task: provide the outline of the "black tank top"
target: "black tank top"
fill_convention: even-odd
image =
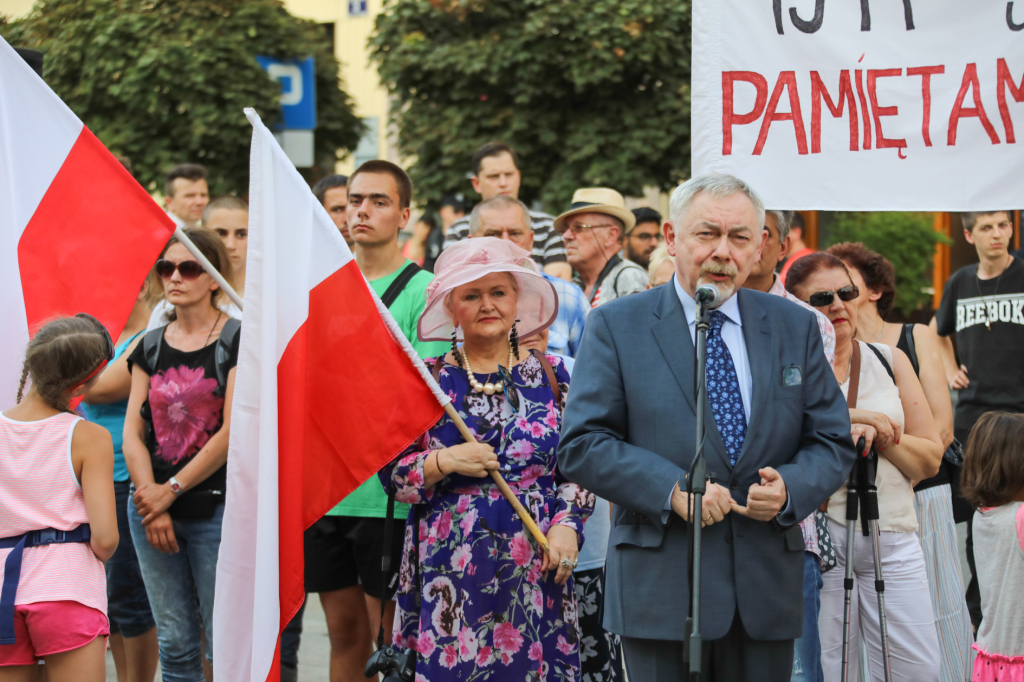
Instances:
[[[919,361],[916,352],[916,345],[913,339],[913,324],[904,324],[896,346],[905,353],[911,362],[916,374],[920,374]],[[943,457],[938,475],[920,482],[913,488],[915,492],[941,485],[950,484],[950,477],[947,461]]]

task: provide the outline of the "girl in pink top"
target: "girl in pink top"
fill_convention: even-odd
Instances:
[[[105,679],[106,585],[102,562],[112,556],[118,542],[112,478],[113,452],[110,434],[102,426],[83,421],[71,411],[70,401],[84,394],[113,354],[110,337],[97,320],[85,314],[56,320],[44,326],[28,344],[17,405],[0,413],[0,573],[9,584],[15,575],[18,581],[0,599],[0,681],[35,680],[40,659],[44,660],[50,682],[100,682]],[[92,535],[85,540],[85,523]],[[25,385],[30,377],[31,385],[26,394]]]
[[[973,521],[974,545],[983,616],[974,649],[978,652],[973,665],[972,682],[1024,682],[1024,415],[1001,412],[990,412],[983,415],[974,426],[967,441],[961,480],[962,495],[977,508]]]

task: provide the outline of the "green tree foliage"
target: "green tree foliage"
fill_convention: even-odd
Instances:
[[[932,285],[929,273],[933,262],[934,247],[938,243],[953,243],[946,236],[934,230],[932,213],[884,212],[856,213],[838,213],[829,228],[828,245],[844,242],[861,242],[868,248],[882,254],[893,263],[896,275],[896,289],[895,310],[904,318],[908,318],[925,304],[931,302],[932,295],[925,290]]]
[[[520,197],[528,202],[540,198],[551,211],[563,210],[575,188],[582,186],[610,186],[627,195],[639,195],[644,186],[672,187],[689,171],[690,2],[646,0],[385,0],[384,10],[378,17],[370,45],[382,79],[392,95],[400,152],[416,161],[410,168],[419,201],[437,202],[446,192],[466,189],[472,154],[478,146],[492,140],[506,141],[519,153],[525,176]]]
[[[333,163],[338,149],[354,150],[363,127],[339,81],[338,65],[322,27],[290,15],[279,0],[38,0],[29,16],[0,26],[4,38],[14,46],[37,48],[45,53],[44,79],[110,150],[128,155],[140,182],[151,191],[162,187],[162,175],[177,162],[198,162],[209,168],[212,194],[248,191],[250,128],[242,109],[253,106],[269,126],[280,117],[280,88],[257,64],[254,56],[315,57],[318,113],[315,156]]]

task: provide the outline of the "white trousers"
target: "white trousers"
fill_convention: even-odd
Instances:
[[[922,548],[917,534],[882,531],[880,537],[882,574],[885,584],[885,600],[891,673],[893,682],[922,682],[940,679],[940,653]],[[871,538],[863,535],[858,522],[853,556],[854,580],[851,602],[850,662],[848,680],[858,680],[859,661],[858,648],[862,637],[867,651],[869,669],[866,678],[873,681],[884,681],[878,601],[874,585],[874,554]],[[845,526],[830,519],[829,523],[838,562],[836,568],[824,574],[819,622],[822,666],[825,682],[841,681],[845,569],[847,557],[847,535]]]

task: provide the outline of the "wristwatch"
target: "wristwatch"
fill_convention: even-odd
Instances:
[[[167,481],[170,485],[170,491],[177,496],[182,492],[182,487],[180,483],[176,478],[172,477]]]

